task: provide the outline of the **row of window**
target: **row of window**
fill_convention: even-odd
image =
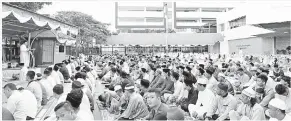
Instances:
[[[246,16],[242,16],[242,17],[232,20],[228,22],[229,26],[228,29],[233,29],[241,26],[245,26],[246,24]],[[219,25],[220,27],[220,31],[224,31],[225,29],[225,24],[223,23]]]
[[[118,11],[151,11],[160,12],[164,11],[164,7],[162,5],[159,7],[151,7],[135,6],[120,6],[118,7]],[[197,12],[201,11],[202,12],[225,12],[232,9],[233,8],[202,8],[200,9],[202,10],[198,10],[201,8],[191,8],[180,7],[176,7],[176,12]],[[172,4],[168,4],[167,6],[168,10],[170,8],[172,8],[172,6],[168,6]]]

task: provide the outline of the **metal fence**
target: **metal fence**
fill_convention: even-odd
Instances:
[[[138,46],[111,46],[95,47],[87,48],[81,47],[77,49],[76,47],[67,46],[66,49],[66,54],[69,55],[76,56],[79,54],[77,53],[82,53],[86,55],[90,55],[109,54],[117,54],[115,53],[122,54],[144,54],[153,53],[151,54],[158,53],[165,53],[166,51],[166,46],[150,46],[146,47]],[[186,53],[201,53],[208,52],[208,46],[171,46],[169,47],[168,48],[168,52],[171,53],[179,52]]]

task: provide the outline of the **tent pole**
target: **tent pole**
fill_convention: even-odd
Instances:
[[[32,33],[28,32],[28,46],[29,52],[31,56],[33,56],[30,50],[31,50],[31,45],[32,47],[31,43],[30,39],[31,41],[31,34]],[[29,55],[29,62],[30,60],[31,62],[31,59]],[[30,65],[30,61],[29,63],[29,67]],[[34,64],[33,63],[33,65],[34,65]]]
[[[12,37],[10,37],[9,42],[10,46],[9,47],[9,60],[11,63],[12,57]]]

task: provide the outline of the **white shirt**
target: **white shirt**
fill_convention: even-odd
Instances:
[[[40,80],[40,82],[43,86],[45,89],[47,93],[47,96],[50,97],[53,95],[53,87],[51,83],[48,81],[52,81],[44,78]]]
[[[20,92],[24,98],[25,105],[27,110],[26,111],[27,116],[32,117],[30,118],[35,118],[36,115],[38,110],[37,107],[37,101],[34,95],[28,90],[24,90],[20,91]]]
[[[284,74],[287,76],[291,77],[291,72],[289,70]],[[288,69],[289,69],[289,68],[288,67]]]
[[[46,80],[47,80],[49,84],[53,87],[57,84],[55,80],[53,80],[55,79],[50,76],[48,76]]]
[[[27,90],[29,90],[35,95],[37,102],[39,108],[41,106],[42,98],[42,89],[40,84],[34,81],[32,82],[28,85]]]
[[[80,110],[87,111],[88,113],[92,113],[90,109],[90,102],[88,96],[87,96],[85,91],[87,90],[82,89],[83,93],[83,96],[82,101],[80,105]]]
[[[61,103],[62,102],[66,101],[67,94],[62,94],[59,98],[57,104]]]
[[[91,114],[85,111],[80,109],[78,113],[77,114],[77,119],[76,117],[75,121],[93,121],[94,119],[94,118],[93,114]]]
[[[127,64],[126,66],[124,62],[124,66],[122,68],[123,71],[127,73],[129,73],[129,68]]]
[[[150,74],[145,73],[143,77],[143,79],[149,80],[151,82],[149,75]]]
[[[88,78],[87,78],[91,85],[93,91],[94,90],[96,89],[94,88],[96,83],[96,81],[93,74],[90,72],[87,73]]]
[[[53,78],[56,84],[61,84],[61,80],[59,76],[58,72],[53,70],[50,76],[51,77]]]
[[[74,63],[71,63],[69,64],[71,68],[72,75],[75,74],[76,69],[75,71],[75,69],[76,67]]]
[[[288,96],[286,96],[280,95],[276,93],[275,96],[275,98],[281,99],[281,100],[285,101],[285,102],[287,106],[286,113],[291,113],[291,94],[290,94],[291,92],[291,88],[289,88],[289,92]]]
[[[266,86],[270,88],[275,89],[276,85],[281,83],[279,82],[275,82],[272,78],[268,76],[268,79],[266,83]]]
[[[110,71],[108,71],[103,77],[104,79],[108,79],[112,76],[112,72]]]
[[[21,93],[17,90],[16,90],[12,92],[12,95],[8,98],[7,103],[7,108],[13,115],[15,120],[20,121],[18,120],[25,121],[27,116],[26,114],[27,110],[27,109],[25,105],[26,105],[26,103],[24,99],[25,99]]]
[[[67,66],[66,64],[66,69],[67,67],[69,75],[71,78],[72,74],[72,70],[70,64],[68,64]]]
[[[182,98],[183,94],[184,87],[182,82],[178,81],[177,80],[174,84],[174,92],[173,96],[178,97],[178,101],[179,100]]]
[[[57,71],[58,74],[61,82],[64,82],[64,78],[62,73],[59,71]]]
[[[28,68],[24,66],[20,71],[20,75],[19,80],[22,81],[26,81],[26,75],[28,71]]]
[[[291,120],[291,116],[287,114],[286,115],[282,121],[290,121]]]
[[[206,88],[207,88],[213,91],[214,90],[214,86],[219,83],[218,82],[213,76],[208,80],[208,82]]]
[[[213,104],[212,103],[216,98],[215,94],[209,89],[208,90],[206,87],[204,91],[199,91],[198,96],[197,103],[196,101],[196,106],[200,107],[204,107],[202,108],[198,108],[200,109],[199,111],[195,111],[197,112],[199,116],[201,116],[210,109],[211,105],[209,104]]]
[[[78,81],[85,86],[82,88],[91,89],[89,87],[89,83],[83,79],[82,78],[78,78],[77,81]]]

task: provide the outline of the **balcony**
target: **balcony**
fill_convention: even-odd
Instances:
[[[132,2],[118,2],[118,6],[136,6],[151,7],[163,7],[163,2],[134,2],[130,1]]]
[[[190,22],[177,22],[177,26],[190,26],[197,27],[205,25],[206,23]]]
[[[177,18],[217,18],[220,13],[221,15],[221,12],[177,12],[176,15]]]
[[[201,2],[190,2],[186,1],[188,2],[178,1],[180,2],[176,2],[176,7],[196,7],[203,8],[205,7],[210,8],[208,7],[217,8],[230,8],[238,5],[241,4],[239,1],[235,2],[236,1],[232,2],[205,2],[207,1],[203,2],[205,1]]]
[[[118,26],[163,26],[164,24],[164,22],[118,22]]]
[[[161,12],[156,12],[142,11],[123,11],[118,13],[118,17],[164,17],[164,15],[163,11]]]

